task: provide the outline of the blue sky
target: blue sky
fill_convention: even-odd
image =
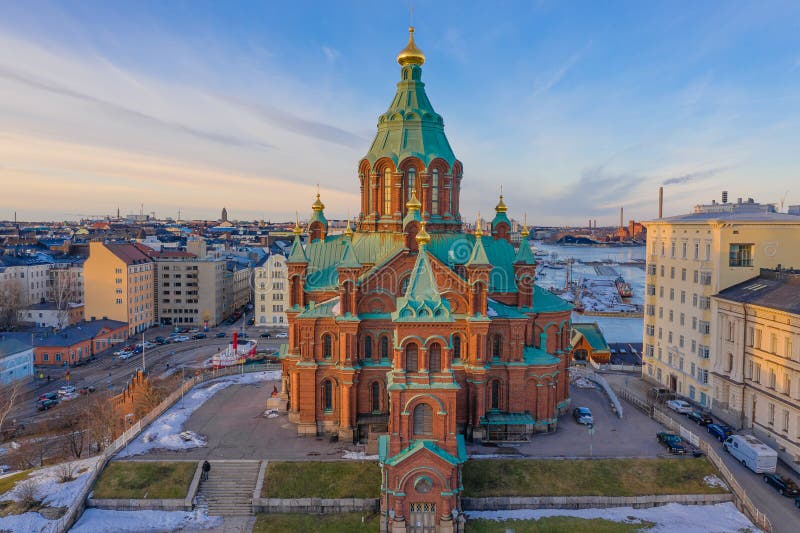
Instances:
[[[394,56],[407,42],[408,1],[304,2],[7,2],[0,17],[0,184],[0,218],[61,219],[79,215],[146,210],[162,215],[215,218],[224,204],[232,218],[281,220],[309,212],[316,184],[320,182],[329,217],[338,218],[358,210],[357,163],[370,146],[377,117],[389,106],[400,71]],[[427,56],[422,76],[434,107],[444,116],[448,138],[465,168],[461,214],[468,218],[490,211],[501,183],[513,216],[539,224],[615,223],[622,204],[629,219],[654,217],[658,185],[665,184],[665,213],[679,214],[727,189],[732,198],[752,196],[761,201],[800,204],[800,2],[441,2],[415,1],[416,41]]]

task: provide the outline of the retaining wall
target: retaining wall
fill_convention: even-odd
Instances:
[[[690,505],[707,505],[733,501],[733,494],[720,494],[666,495],[654,495],[623,497],[589,496],[561,496],[515,497],[462,498],[462,510],[467,511],[507,510],[524,509],[573,509],[623,507],[646,508],[675,503]]]
[[[287,499],[265,498],[259,498],[253,500],[253,509],[255,513],[294,513],[317,514],[331,514],[351,512],[366,512],[370,513],[379,512],[380,502],[379,498],[371,499],[359,499],[355,498],[333,499],[309,498]]]

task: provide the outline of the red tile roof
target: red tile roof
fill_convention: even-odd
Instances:
[[[153,253],[153,250],[145,246],[128,244],[106,244],[107,249],[114,254],[128,265],[144,263],[151,261],[149,257],[144,251],[144,249],[149,250]]]

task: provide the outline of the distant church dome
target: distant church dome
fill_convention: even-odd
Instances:
[[[225,222],[228,221],[228,217],[227,210],[224,206],[221,213],[221,221]]]

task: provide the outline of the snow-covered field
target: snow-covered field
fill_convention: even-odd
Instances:
[[[181,529],[204,529],[220,526],[222,522],[222,517],[210,517],[198,510],[192,511],[121,511],[94,509],[87,509],[71,530],[71,533],[126,532],[154,532],[173,531]]]
[[[260,372],[226,376],[200,385],[192,389],[180,400],[157,419],[144,431],[125,448],[120,451],[117,457],[125,457],[144,454],[154,449],[183,450],[205,446],[206,440],[203,436],[190,432],[184,432],[183,426],[190,416],[217,392],[232,385],[242,385],[276,380],[280,379],[280,371],[264,371]]]
[[[505,520],[517,519],[524,520],[534,520],[545,517],[556,516],[569,516],[590,519],[600,518],[617,522],[633,523],[652,522],[657,524],[647,532],[658,533],[726,533],[734,531],[759,531],[731,502],[713,505],[688,505],[674,504],[644,509],[637,509],[630,507],[595,509],[531,509],[500,511],[473,511],[465,513],[472,519]]]
[[[42,500],[45,505],[52,507],[70,507],[76,505],[76,498],[82,494],[99,460],[98,456],[68,463],[77,477],[73,481],[62,483],[58,481],[60,471],[64,465],[57,465],[39,469],[27,479],[36,486],[36,497]],[[48,532],[57,531],[56,522],[47,519],[37,512],[28,512],[18,515],[11,515],[0,518],[0,530]],[[0,496],[0,501],[7,500],[13,500],[18,501],[22,483],[18,482],[14,489]],[[85,473],[76,474],[85,468]]]

